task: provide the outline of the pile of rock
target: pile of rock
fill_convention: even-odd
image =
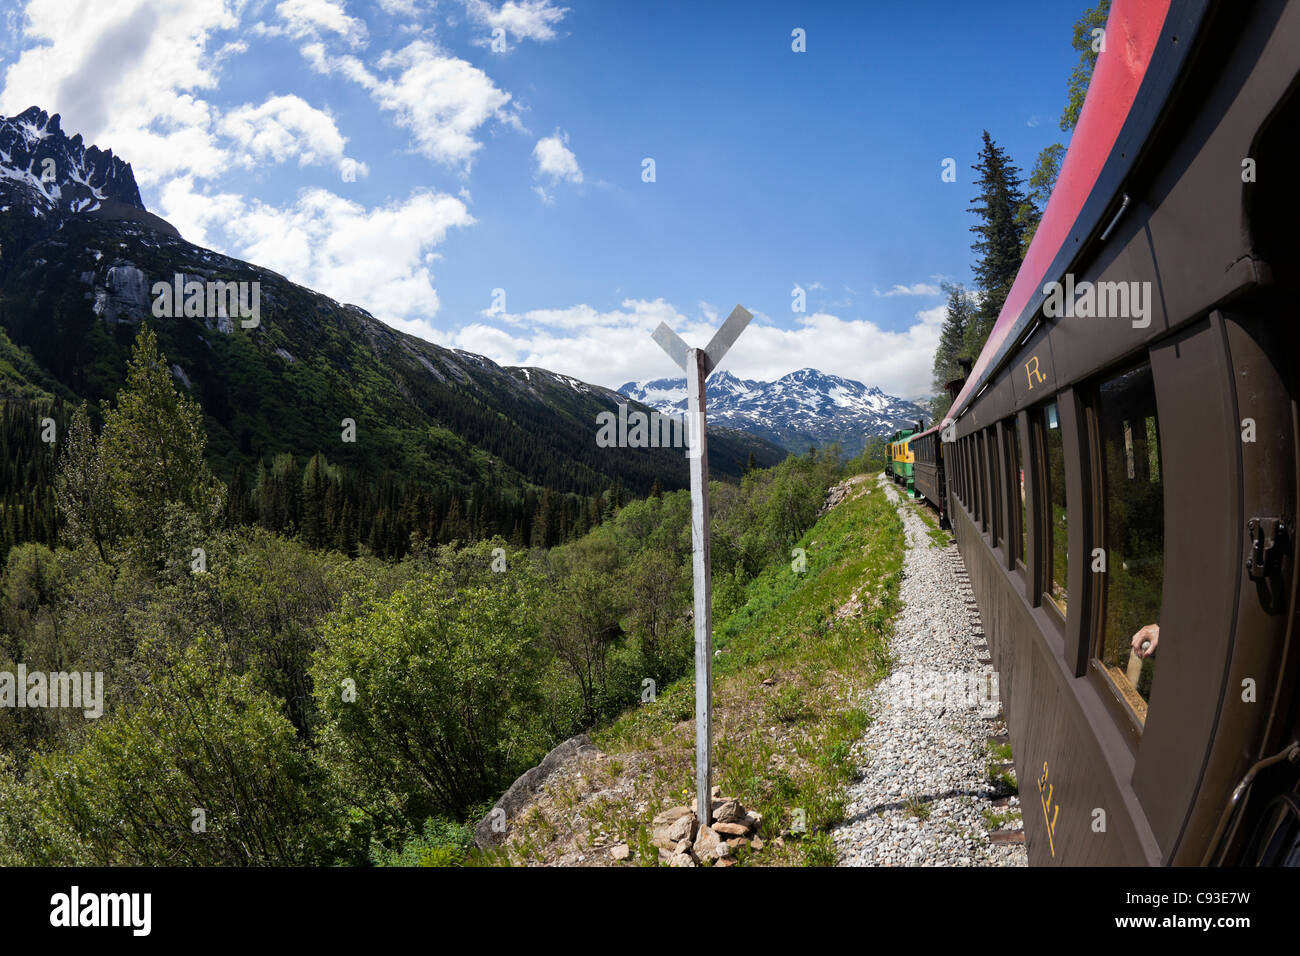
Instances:
[[[709,861],[724,867],[734,864],[733,852],[744,844],[757,851],[763,849],[763,842],[757,834],[762,815],[743,806],[738,799],[721,797],[719,787],[713,787],[711,802],[712,823],[701,826],[697,817],[695,800],[688,806],[675,806],[657,815],[652,822],[652,841],[659,850],[660,860],[671,866],[693,867]]]

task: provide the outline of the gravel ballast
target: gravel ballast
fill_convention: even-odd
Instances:
[[[907,543],[900,594],[902,606],[889,647],[895,662],[891,674],[870,690],[866,706],[873,720],[853,750],[860,778],[849,787],[845,820],[833,831],[840,866],[1023,866],[1028,863],[1023,843],[992,843],[986,813],[999,815],[993,826],[1002,832],[1021,829],[1018,797],[990,779],[990,763],[1002,762],[991,756],[987,738],[1004,733],[992,667],[979,661],[986,653],[982,627],[956,544],[935,545],[916,509],[923,506],[905,499],[882,474],[877,481],[900,510]]]

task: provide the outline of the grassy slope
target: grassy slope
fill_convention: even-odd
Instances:
[[[900,516],[871,478],[862,477],[858,493],[823,516],[798,544],[807,552],[807,571],[795,574],[786,555],[776,555],[769,569],[749,585],[746,604],[715,629],[714,706],[714,778],[724,792],[763,814],[761,835],[766,845],[759,853],[743,848],[737,859],[749,864],[829,864],[835,861],[828,829],[843,818],[845,789],[853,771],[850,747],[869,721],[860,705],[868,688],[888,672],[888,639],[897,610],[903,555]],[[694,676],[662,688],[655,702],[644,704],[592,736],[605,756],[546,784],[544,795],[516,826],[510,857],[515,862],[557,862],[577,844],[591,863],[610,862],[605,847],[622,840],[633,849],[631,864],[655,865],[658,855],[650,843],[650,820],[665,807],[689,802],[693,790]],[[773,839],[794,828],[801,809],[808,831],[800,838]]]

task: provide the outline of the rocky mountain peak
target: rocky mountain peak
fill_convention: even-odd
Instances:
[[[25,200],[38,216],[61,216],[98,210],[106,203],[114,203],[141,211],[146,211],[130,164],[114,156],[112,151],[85,145],[79,133],[69,138],[61,127],[60,117],[33,106],[14,117],[0,117],[0,201],[8,205]]]

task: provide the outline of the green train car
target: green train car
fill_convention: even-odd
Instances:
[[[887,447],[886,474],[897,483],[906,487],[909,495],[915,495],[914,476],[914,456],[910,448],[910,438],[916,434],[916,429],[909,428],[896,431],[891,437]]]

